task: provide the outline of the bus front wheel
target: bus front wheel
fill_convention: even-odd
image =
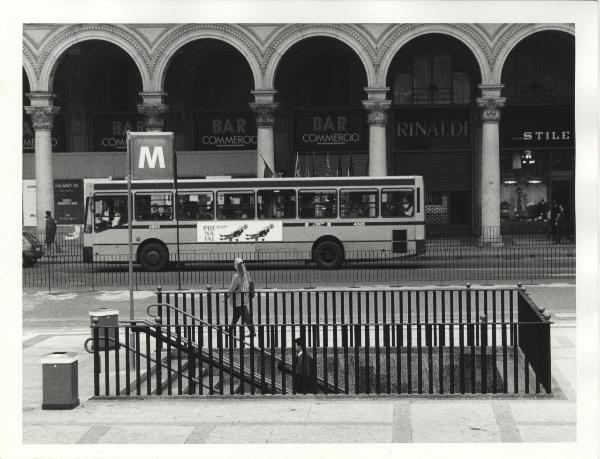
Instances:
[[[169,260],[168,257],[168,250],[162,245],[155,242],[151,242],[142,247],[140,254],[140,263],[143,268],[148,271],[161,271],[166,268]]]
[[[314,259],[319,267],[328,269],[340,267],[344,259],[344,255],[343,248],[337,243],[331,240],[327,240],[319,243],[316,247],[314,253]]]

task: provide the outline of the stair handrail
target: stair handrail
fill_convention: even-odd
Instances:
[[[154,315],[150,312],[153,307],[167,307],[176,312],[190,318],[191,320],[214,329],[218,327],[209,323],[185,311],[184,311],[169,303],[153,303],[148,306],[146,312],[150,317],[157,318],[159,315]],[[286,371],[292,371],[293,369],[289,363],[277,356],[271,354],[263,349],[262,351],[271,358],[272,358],[278,361],[284,366]],[[235,341],[241,342],[243,341],[226,331],[216,329],[227,336],[232,336]],[[322,385],[326,385],[324,379],[317,376],[315,379]],[[328,381],[327,383],[328,389],[332,387],[334,391],[337,387]],[[252,344],[252,348],[261,352],[261,348]],[[338,386],[337,390],[342,390],[344,389]],[[184,324],[179,326],[185,326]],[[221,327],[227,327],[226,325]]]

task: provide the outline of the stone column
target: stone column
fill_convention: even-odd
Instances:
[[[482,130],[481,179],[481,242],[486,244],[497,245],[502,245],[502,239],[500,231],[500,166],[499,143],[499,123],[501,115],[501,109],[507,100],[499,95],[503,85],[479,85],[483,96],[477,99],[477,103],[481,110]]]
[[[53,100],[57,95],[47,92],[32,92],[27,94],[32,104],[25,107],[26,113],[31,116],[32,124],[35,134],[35,162],[37,231],[42,233],[45,229],[45,211],[49,209],[54,217],[54,196],[53,177],[51,133],[55,114],[59,111],[59,107],[53,106]]]
[[[138,94],[142,97],[143,103],[138,105],[137,106],[138,112],[144,116],[144,123],[146,131],[155,132],[164,130],[165,118],[166,114],[168,111],[168,106],[164,104],[164,100],[167,94],[162,92],[141,92]]]
[[[275,173],[274,146],[274,138],[273,127],[275,123],[275,114],[278,104],[274,102],[275,90],[256,90],[252,92],[255,98],[255,103],[248,104],[256,115],[257,131],[257,178],[264,178],[265,168],[265,162],[273,173]]]
[[[369,157],[368,170],[369,176],[387,176],[386,132],[387,116],[387,112],[391,105],[391,101],[385,99],[388,88],[364,88],[368,95],[368,100],[362,102],[368,113],[369,135]]]

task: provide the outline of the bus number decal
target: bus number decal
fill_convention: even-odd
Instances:
[[[160,229],[160,224],[151,224],[150,226],[149,224],[149,229]]]
[[[354,226],[365,226],[365,222],[361,221],[355,221],[354,224]]]

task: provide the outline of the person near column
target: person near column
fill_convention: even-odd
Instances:
[[[227,295],[229,301],[233,308],[233,315],[230,332],[233,336],[234,326],[242,317],[242,323],[247,325],[250,335],[251,340],[256,334],[249,308],[245,305],[251,301],[253,282],[246,268],[244,261],[240,258],[235,258],[234,263],[235,274],[233,276]]]
[[[57,228],[56,220],[52,217],[50,209],[45,212],[46,223],[45,228],[45,242],[47,249],[46,253],[49,255],[52,253],[53,254],[56,252],[55,239]]]

